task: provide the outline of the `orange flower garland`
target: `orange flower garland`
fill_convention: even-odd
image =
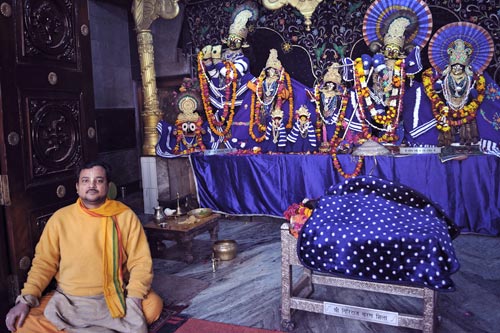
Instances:
[[[217,136],[226,136],[230,131],[235,113],[235,107],[237,84],[238,77],[236,68],[232,62],[228,61],[225,62],[226,74],[225,99],[223,113],[220,121],[217,120],[215,116],[210,102],[208,80],[204,67],[202,63],[203,59],[203,55],[201,51],[198,55],[198,73],[202,100],[210,128]],[[222,132],[218,129],[223,127],[229,113],[229,116],[225,128]],[[229,106],[227,101],[231,96],[231,100]]]
[[[251,98],[251,108],[250,112],[249,129],[249,133],[253,140],[259,143],[264,141],[265,137],[265,131],[266,127],[265,124],[261,124],[259,115],[255,112],[255,108],[254,106],[256,102],[256,94],[254,93]],[[260,136],[256,136],[254,132],[254,126],[256,126],[257,124],[258,130],[262,133],[264,133]]]
[[[422,79],[425,91],[425,92],[431,101],[433,115],[437,122],[436,128],[443,132],[450,131],[451,126],[459,126],[468,123],[476,118],[478,108],[484,99],[486,88],[485,78],[482,74],[477,78],[475,87],[479,95],[462,108],[458,110],[451,108],[445,103],[434,89],[434,85],[438,78],[439,77],[433,75],[433,69],[429,68],[422,73]]]
[[[340,129],[343,128],[343,124],[345,117],[347,104],[349,95],[346,88],[343,89],[340,110],[337,119],[334,133],[330,141],[332,161],[335,168],[340,175],[345,178],[352,178],[358,176],[361,171],[363,165],[364,157],[359,155],[356,166],[353,172],[349,174],[344,171],[338,159],[337,153],[337,149],[343,139],[340,136]],[[316,101],[316,106],[320,105]],[[317,107],[316,112],[319,112]]]

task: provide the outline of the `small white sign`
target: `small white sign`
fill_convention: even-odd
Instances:
[[[399,153],[402,154],[437,154],[441,153],[441,147],[400,147],[399,149]]]
[[[373,322],[385,324],[387,325],[398,326],[398,312],[393,312],[380,310],[370,309],[342,304],[328,302],[324,302],[324,314],[337,316],[341,317]]]

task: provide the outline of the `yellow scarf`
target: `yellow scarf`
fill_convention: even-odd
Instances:
[[[79,197],[77,203],[82,210],[89,215],[95,217],[99,217],[103,219],[102,228],[104,237],[103,252],[103,287],[105,299],[112,318],[120,318],[125,316],[125,298],[123,288],[123,274],[122,270],[123,260],[123,247],[121,233],[115,217],[122,212],[130,208],[118,201],[107,199],[103,205],[94,209],[87,209]]]

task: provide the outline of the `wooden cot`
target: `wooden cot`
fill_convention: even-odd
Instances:
[[[426,333],[434,332],[436,324],[437,291],[424,287],[393,284],[388,283],[364,281],[318,273],[305,268],[299,260],[297,253],[297,239],[289,231],[290,223],[283,223],[281,227],[282,266],[281,271],[281,325],[283,330],[292,331],[295,325],[292,319],[292,311],[297,310],[312,312],[379,323],[389,325],[416,329]],[[310,297],[316,285],[320,285],[359,290],[417,298],[423,300],[423,308],[422,315],[416,315],[393,312],[372,308],[362,307],[316,300]],[[292,277],[292,266],[299,266],[303,268],[301,275],[298,279]]]

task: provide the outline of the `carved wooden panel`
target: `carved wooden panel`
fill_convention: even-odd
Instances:
[[[77,61],[76,54],[75,30],[73,26],[74,18],[72,17],[73,13],[73,0],[24,0],[23,5],[23,55],[26,60],[43,58],[48,60],[76,64]]]
[[[78,100],[52,100],[32,98],[28,100],[29,128],[28,132],[31,140],[30,144],[32,153],[32,176],[35,178],[60,171],[71,169],[81,159],[81,141],[79,129],[79,120],[80,104]]]

